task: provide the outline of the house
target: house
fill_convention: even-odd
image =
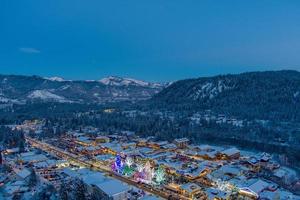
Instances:
[[[175,150],[177,147],[175,144],[169,143],[167,144],[162,146],[163,149]]]
[[[120,143],[113,142],[115,143],[107,143],[101,144],[101,146],[104,151],[104,152],[115,155],[123,151],[123,149]]]
[[[129,137],[130,136],[134,136],[135,134],[135,132],[133,131],[121,131],[122,134]]]
[[[33,165],[35,169],[42,169],[51,168],[55,168],[63,163],[63,161],[59,160],[48,159],[48,160],[35,163]]]
[[[188,170],[190,171],[184,174],[188,179],[193,180],[194,180],[200,177],[204,176],[208,173],[209,173],[210,170],[208,166],[204,165],[200,165],[198,166],[194,169]]]
[[[18,181],[14,181],[7,183],[2,191],[3,195],[9,198],[6,199],[11,199],[8,197],[12,197],[14,194],[27,192],[29,189],[26,182],[24,181],[16,180]],[[2,199],[1,196],[0,194],[0,199]]]
[[[168,142],[166,141],[162,141],[158,142],[148,142],[148,147],[155,149],[159,149],[168,144]]]
[[[124,149],[133,148],[137,147],[136,146],[136,143],[134,142],[129,142],[127,143],[123,143],[122,146]]]
[[[106,143],[110,142],[110,141],[109,137],[105,136],[99,136],[95,138],[95,142],[100,143]]]
[[[49,159],[44,155],[42,154],[33,154],[31,155],[25,156],[21,156],[20,159],[21,160],[26,163],[35,163],[45,161]]]
[[[143,147],[138,149],[141,154],[143,155],[147,155],[152,153],[153,151],[154,150],[148,147]]]
[[[183,148],[187,147],[187,146],[189,143],[189,139],[187,138],[179,138],[181,139],[176,139],[174,140],[174,144],[179,148]]]
[[[228,199],[226,198],[230,195],[227,192],[219,190],[215,188],[207,188],[205,191],[208,198],[207,199],[213,200],[217,200]]]
[[[96,158],[97,160],[104,161],[108,161],[108,162],[116,158],[114,157],[116,156],[114,156],[110,154],[99,154],[101,155],[97,155]]]
[[[297,179],[295,177],[297,176],[295,171],[294,171],[290,169],[285,167],[282,167],[274,171],[273,177],[272,177],[275,181],[283,183],[287,185],[289,185]]]
[[[259,179],[258,180],[249,186],[248,185],[249,190],[253,192],[259,196],[261,192],[262,192],[270,186],[270,183],[267,182],[263,180]]]
[[[148,141],[148,140],[144,138],[140,138],[137,142],[137,146],[146,146]]]
[[[130,189],[130,187],[126,184],[125,184],[120,181],[113,179],[110,180],[96,185],[94,185],[98,188],[110,198],[108,199],[117,200],[121,200],[128,199],[128,192]]]
[[[73,170],[69,168],[65,168],[64,170],[63,168],[63,173],[71,177],[76,177],[82,179],[82,181],[86,184],[89,191],[90,192],[97,191],[97,194],[99,194],[101,199],[114,200],[120,200],[127,199],[128,192],[131,188],[126,184],[125,184],[120,181],[113,179],[110,178],[106,176],[101,173],[92,171],[88,169],[82,168],[84,169]]]
[[[223,158],[226,159],[238,159],[240,156],[240,152],[237,148],[233,147],[234,148],[230,148],[225,150],[220,153]]]
[[[180,186],[181,193],[183,194],[183,195],[192,199],[196,198],[197,196],[201,194],[201,187],[193,183],[187,183]]]
[[[249,168],[254,171],[258,171],[260,168],[261,164],[260,160],[259,160],[255,157],[251,157],[247,159],[242,163]]]
[[[260,196],[253,191],[247,187],[242,187],[244,188],[239,188],[239,194],[245,197],[249,197],[251,199],[258,199],[259,197]]]
[[[79,137],[75,140],[76,143],[84,146],[87,146],[92,145],[90,144],[94,141],[90,140],[90,138],[85,136],[81,136]]]
[[[18,147],[14,147],[16,148],[6,149],[4,152],[3,150],[4,154],[16,154],[20,152]]]
[[[18,180],[27,181],[29,178],[31,174],[30,170],[26,168],[20,169],[22,170],[15,168],[13,170],[15,173]]]
[[[87,184],[89,188],[87,189],[92,190],[97,190],[103,199],[121,200],[129,198],[128,197],[128,192],[131,188],[126,184],[122,183],[121,181],[109,178],[100,173],[96,172],[97,173],[90,173],[82,176],[82,180]]]
[[[234,177],[240,174],[240,169],[235,166],[229,165],[225,165],[223,166],[217,170],[216,169],[213,173],[212,171],[212,176],[215,178],[224,179],[228,177]]]
[[[207,151],[201,150],[200,151],[199,150],[195,156],[197,159],[197,157],[200,158],[207,160],[213,160],[218,156],[219,152],[220,151],[212,150]]]

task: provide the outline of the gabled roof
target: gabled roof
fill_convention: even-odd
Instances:
[[[21,170],[15,170],[15,173],[20,177],[23,179],[27,178],[31,173],[27,168],[25,168]]]
[[[127,184],[125,184],[120,181],[113,179],[109,179],[111,180],[105,181],[101,183],[96,184],[96,186],[108,195],[112,197],[123,192],[126,192],[131,189],[130,188]]]
[[[234,155],[238,153],[240,153],[240,152],[237,148],[233,147],[234,148],[225,149],[227,150],[222,151],[222,154],[226,154],[224,155],[230,156]]]
[[[268,182],[264,181],[259,179],[259,180],[248,187],[250,189],[256,193],[257,194],[261,192],[270,185]]]
[[[181,185],[181,189],[182,189],[190,193],[194,192],[192,191],[200,190],[201,188],[201,187],[193,183],[187,183],[183,185]]]

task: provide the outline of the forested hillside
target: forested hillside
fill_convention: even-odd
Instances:
[[[209,109],[216,112],[236,116],[245,119],[257,119],[283,121],[300,121],[300,73],[296,71],[271,71],[269,72],[254,72],[235,75],[224,75],[204,78],[190,79],[178,81],[163,90],[146,103],[147,107],[154,109],[162,109],[178,111],[193,111]]]

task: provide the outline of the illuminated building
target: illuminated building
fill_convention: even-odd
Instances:
[[[183,195],[193,199],[194,198],[199,195],[201,194],[201,187],[193,183],[187,183],[185,184],[180,186],[180,190]]]
[[[228,159],[238,159],[240,156],[240,151],[236,148],[232,147],[234,148],[230,148],[225,150],[220,153],[223,158]]]
[[[103,136],[99,136],[95,138],[95,142],[98,143],[108,143],[110,141],[109,137]]]

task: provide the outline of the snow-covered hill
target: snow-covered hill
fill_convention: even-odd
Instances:
[[[123,78],[115,76],[110,76],[99,80],[99,82],[100,82],[106,85],[115,86],[135,86],[146,87],[157,88],[161,88],[162,86],[162,84],[156,83],[152,83],[143,81],[130,78]]]
[[[70,103],[73,101],[67,100],[67,99],[63,97],[52,93],[47,90],[35,90],[31,92],[28,96],[28,98],[33,99],[37,99],[45,101],[51,101],[63,103]]]

